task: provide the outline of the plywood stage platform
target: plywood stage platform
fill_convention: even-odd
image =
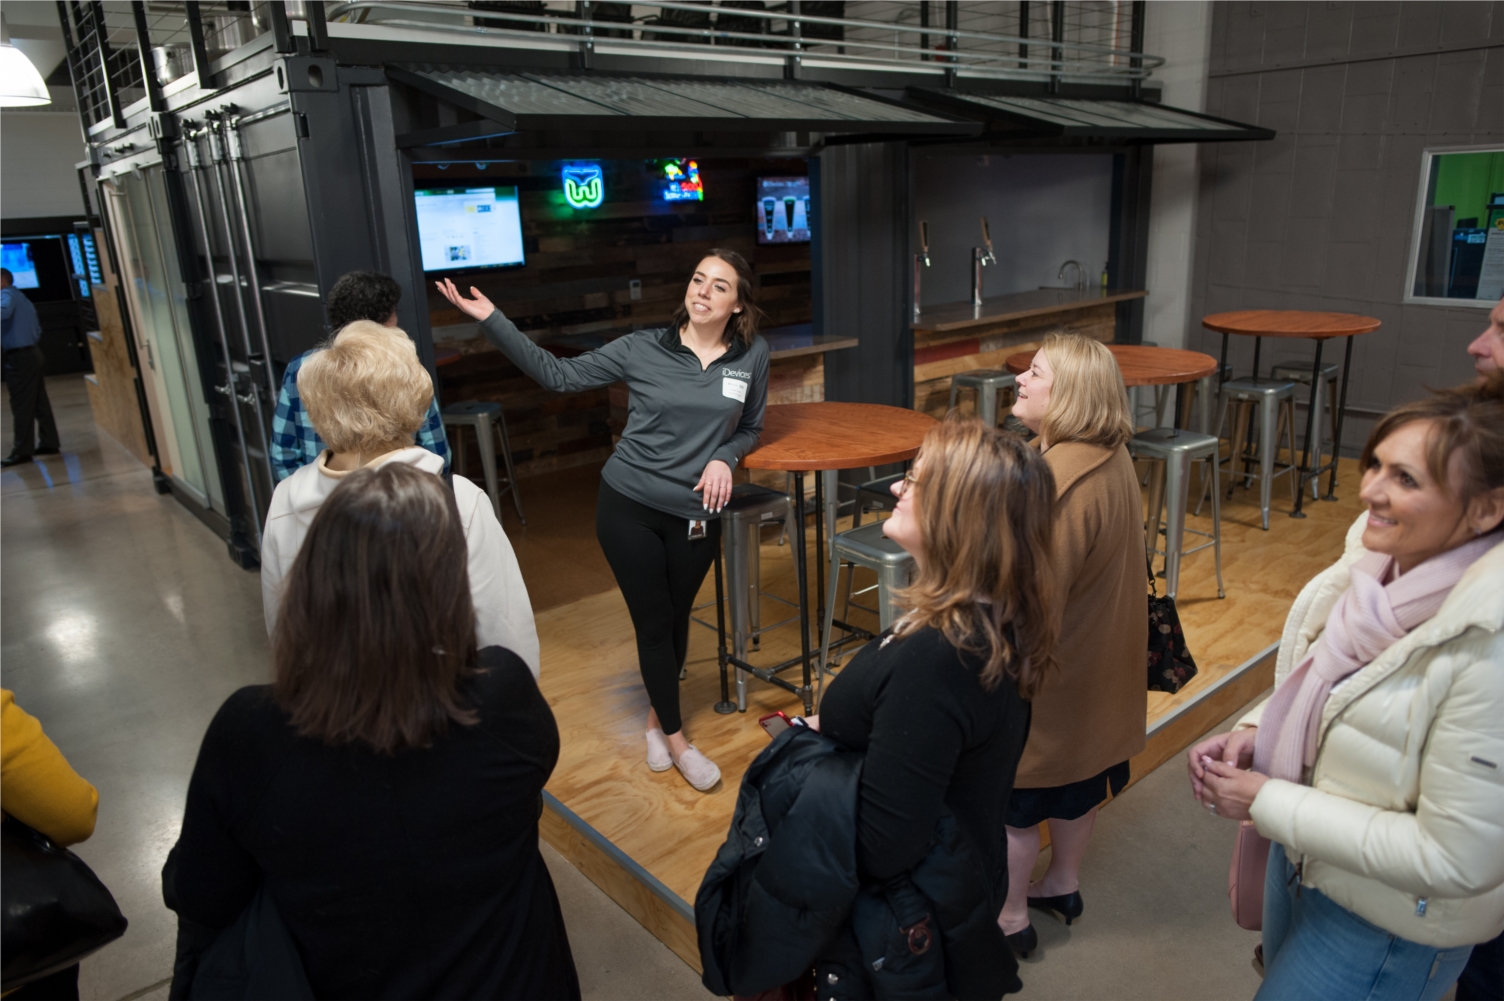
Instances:
[[[719,696],[715,633],[692,624],[687,678],[680,687],[687,737],[722,768],[723,782],[709,794],[695,792],[675,770],[655,774],[646,767],[644,739],[648,702],[638,674],[632,626],[620,591],[611,589],[557,605],[536,615],[542,650],[542,689],[558,720],[562,738],[561,759],[546,792],[543,837],[688,963],[700,969],[691,906],[703,874],[725,836],[744,768],[768,742],[756,719],[772,710],[801,711],[795,696],[751,679],[747,712],[723,717],[711,708]],[[1336,503],[1306,503],[1307,519],[1291,519],[1288,486],[1278,481],[1269,532],[1260,530],[1256,495],[1240,489],[1223,507],[1223,568],[1227,598],[1217,600],[1210,548],[1185,559],[1177,602],[1200,675],[1176,696],[1150,693],[1147,749],[1131,763],[1135,780],[1155,768],[1271,684],[1274,650],[1291,602],[1305,582],[1340,556],[1344,534],[1359,512],[1357,464],[1344,460]],[[771,529],[764,532],[763,579],[766,590],[791,598],[794,590],[790,551]],[[766,637],[754,663],[774,663],[797,651],[797,632],[790,626]],[[787,608],[765,599],[764,622],[786,618]],[[853,621],[875,628],[875,618],[853,611]],[[699,600],[713,600],[713,583],[708,580]],[[1190,527],[1209,528],[1209,517],[1192,518]],[[526,574],[528,542],[518,540]],[[566,573],[568,566],[554,566],[551,575]],[[713,623],[713,607],[700,615]]]

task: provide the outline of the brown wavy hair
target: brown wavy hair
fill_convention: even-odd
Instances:
[[[716,258],[730,265],[737,275],[737,289],[738,303],[742,308],[741,312],[733,315],[727,322],[723,337],[725,344],[739,343],[744,347],[749,347],[756,335],[761,321],[766,314],[757,306],[755,276],[751,266],[739,252],[725,248],[713,248],[700,259]],[[670,320],[673,329],[681,332],[689,321],[689,313],[682,300]]]
[[[1454,486],[1449,475],[1449,465],[1454,454],[1459,456],[1462,482],[1456,498],[1465,508],[1479,495],[1504,487],[1504,372],[1495,372],[1486,380],[1436,392],[1428,397],[1403,404],[1389,411],[1375,423],[1361,455],[1360,468],[1368,470],[1378,445],[1402,426],[1418,421],[1434,421],[1434,428],[1429,437],[1427,461],[1428,472],[1447,494],[1453,494]]]
[[[273,696],[299,734],[332,745],[362,742],[382,754],[428,745],[452,723],[473,724],[478,717],[462,702],[461,681],[476,669],[475,617],[469,585],[466,540],[453,492],[436,476],[403,463],[391,462],[350,472],[319,509],[288,575],[273,639],[274,675]]]
[[[954,647],[982,659],[981,684],[993,692],[1006,676],[1015,680],[1021,697],[1032,698],[1052,664],[1058,624],[1052,603],[1054,573],[1050,561],[1055,484],[1051,471],[1038,452],[1015,434],[987,426],[978,419],[949,419],[929,430],[918,458],[918,523],[924,551],[915,580],[897,598],[910,609],[894,630],[900,636],[927,625],[939,630]]]

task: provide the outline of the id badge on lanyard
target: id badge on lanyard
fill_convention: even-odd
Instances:
[[[692,541],[707,538],[707,521],[703,519],[690,519],[688,522],[688,539]]]

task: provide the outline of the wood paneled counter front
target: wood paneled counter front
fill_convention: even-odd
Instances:
[[[1147,296],[1144,290],[1062,289],[1047,288],[985,298],[979,308],[968,302],[950,303],[924,308],[911,326],[914,336],[915,409],[942,418],[948,405],[950,377],[956,373],[980,368],[1001,368],[1007,355],[1037,347],[1044,336],[1055,331],[1079,333],[1107,342],[1115,337],[1117,303]]]

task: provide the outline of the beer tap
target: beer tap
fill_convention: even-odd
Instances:
[[[972,304],[975,310],[982,306],[982,270],[985,265],[998,263],[990,237],[989,225],[986,217],[981,215],[980,220],[984,246],[973,247],[972,292]]]
[[[926,268],[931,265],[928,242],[927,229],[927,221],[920,219],[919,224],[920,252],[913,255],[913,319],[917,322],[920,316],[921,277],[921,265]]]

